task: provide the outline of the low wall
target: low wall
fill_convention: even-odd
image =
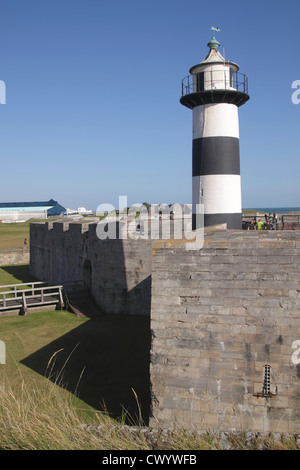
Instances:
[[[39,210],[33,211],[19,210],[15,209],[17,210],[4,210],[0,211],[0,221],[8,221],[13,222],[26,221],[32,219],[39,219],[37,218],[46,219],[47,217],[47,210]]]
[[[300,230],[300,214],[288,214],[282,216],[282,226],[284,229],[285,230]]]
[[[296,211],[294,212],[290,212],[285,214],[277,214],[278,221],[275,225],[275,230],[300,230],[300,212]],[[254,218],[256,222],[260,219],[265,223],[265,218],[263,213],[258,212],[246,213],[248,212],[242,214],[243,228],[247,229],[250,224]]]
[[[7,249],[0,250],[0,266],[6,266],[18,264],[28,264],[30,258],[29,254],[29,250],[28,248],[22,249],[24,248],[20,248],[18,249]]]
[[[199,429],[239,429],[249,431],[295,433],[300,433],[300,232],[225,231],[206,233],[203,250],[190,252],[169,243],[154,249],[152,264],[151,328],[152,332],[151,367],[150,372],[152,387],[152,425],[171,426],[175,422],[187,428],[195,427]]]

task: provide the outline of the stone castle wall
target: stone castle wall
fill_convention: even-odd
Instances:
[[[184,243],[170,240],[99,240],[96,233],[96,224],[47,224],[31,224],[31,271],[38,279],[55,283],[63,281],[81,281],[86,284],[95,300],[105,313],[116,313],[149,315],[151,306],[151,327],[152,339],[150,372],[152,399],[152,412],[151,425],[171,426],[175,421],[188,428],[209,429],[237,429],[251,431],[300,433],[300,233],[296,231],[236,231],[232,230],[206,231],[203,249],[196,251],[187,251]],[[262,396],[266,365],[270,366],[269,396]]]
[[[76,223],[37,223],[30,225],[30,271],[36,278],[53,284],[62,283],[81,283],[84,289],[88,290],[104,313],[121,314],[150,315],[150,292],[152,259],[151,258],[151,240],[141,243],[137,240],[100,240],[96,233],[97,224],[93,223],[88,224]]]
[[[226,231],[206,233],[203,249],[191,252],[167,245],[156,248],[153,256],[151,326],[153,332],[151,368],[153,424],[158,420],[163,427],[175,421],[183,426],[207,429],[237,429],[269,432],[300,432],[300,237],[298,232]],[[270,365],[270,397],[261,396],[266,371],[265,364]]]

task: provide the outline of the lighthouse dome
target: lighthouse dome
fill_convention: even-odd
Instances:
[[[205,68],[206,65],[219,65],[227,68],[230,67],[236,72],[239,70],[239,66],[236,63],[226,60],[223,56],[216,48],[221,44],[213,37],[211,41],[207,44],[210,49],[206,57],[201,63],[190,68],[190,73],[193,74],[197,73]]]
[[[218,50],[220,43],[213,37],[208,44],[209,52],[202,62],[190,68],[190,75],[184,78],[182,82],[182,95],[180,102],[184,105],[192,109],[196,106],[216,102],[223,102],[232,103],[240,106],[246,102],[249,98],[248,91],[248,83],[246,75],[240,73],[238,64],[227,60]]]

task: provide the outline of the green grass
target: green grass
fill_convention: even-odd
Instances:
[[[0,223],[0,249],[4,249],[23,248],[24,244],[24,240],[26,237],[28,245],[30,242],[30,222],[44,222],[45,220],[40,219],[36,221],[32,220],[20,223]]]
[[[53,311],[55,312],[46,312],[31,314],[24,316],[16,315],[18,316],[6,317],[0,318],[1,326],[0,336],[6,345],[6,365],[0,369],[0,378],[9,378],[13,383],[19,379],[20,374],[27,384],[37,380],[40,382],[44,377],[37,373],[32,369],[21,364],[22,359],[33,353],[58,337],[64,334],[82,323],[85,319],[79,319],[67,312]]]
[[[23,265],[19,265],[5,266],[0,267],[0,285],[8,285],[22,283],[27,283],[37,281],[37,279],[30,275],[28,263]]]
[[[252,214],[256,215],[254,214],[259,213],[263,214],[262,212],[257,210],[251,209],[243,209],[242,212],[244,214]]]
[[[0,319],[1,325],[1,338],[7,345],[7,363],[4,369],[13,382],[17,380],[20,372],[28,386],[34,381],[47,377],[54,382],[58,377],[63,379],[64,386],[70,393],[77,394],[87,406],[100,410],[106,409],[113,418],[122,418],[123,407],[133,416],[138,416],[139,412],[133,390],[137,393],[143,407],[143,416],[147,419],[149,404],[149,347],[150,333],[145,318],[128,318],[115,316],[111,317],[106,316],[90,319],[77,317],[73,314],[63,311],[54,311],[29,314],[25,316],[4,317]],[[51,364],[51,373],[48,365],[51,357],[56,358]],[[123,334],[127,325],[131,330],[125,335]]]
[[[23,248],[24,244],[24,240],[26,237],[28,245],[30,244],[30,223],[53,222],[58,219],[52,218],[48,219],[32,219],[25,222],[17,223],[0,223],[0,249],[6,249]],[[104,217],[98,217],[100,221]],[[89,215],[85,219],[91,218]]]
[[[46,377],[56,382],[58,376],[65,381],[64,388],[72,394],[80,394],[82,406],[88,409],[106,410],[114,417],[121,417],[125,408],[136,417],[140,412],[134,393],[138,394],[143,406],[143,418],[147,417],[149,406],[149,367],[150,335],[149,320],[143,317],[103,316],[96,318],[79,318],[67,311],[55,311],[51,312],[31,313],[25,316],[0,317],[0,337],[7,345],[7,363],[0,371],[0,378],[5,373],[11,383],[17,383],[21,375],[29,388]],[[0,285],[34,281],[29,272],[29,265],[0,267]],[[51,357],[55,357],[55,364],[51,363],[51,375],[47,366]],[[63,369],[63,378],[60,370]]]

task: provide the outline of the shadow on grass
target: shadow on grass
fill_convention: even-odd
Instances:
[[[19,282],[21,283],[34,282],[38,280],[35,277],[31,275],[29,270],[30,268],[29,264],[25,264],[27,265],[17,265],[5,266],[1,266],[1,271],[3,271],[2,279],[4,282],[2,283],[9,284],[17,283]]]
[[[104,315],[91,310],[90,319],[22,360],[21,363],[62,386],[96,409],[103,410],[104,406],[112,418],[121,418],[124,409],[132,419],[138,418],[140,409],[144,424],[148,425],[150,410],[150,345],[151,341],[150,326],[151,278],[149,270],[145,269],[146,279],[136,282],[144,261],[140,254],[135,258],[136,244],[122,239],[100,239],[95,230],[97,225],[92,224],[87,233],[82,234],[80,225],[71,224],[68,230],[62,231],[62,224],[54,224],[53,230],[48,230],[48,226],[31,224],[31,246],[30,261],[34,272],[43,272],[52,284],[82,279],[87,295],[97,290],[99,310],[112,314]],[[86,306],[73,303],[74,299],[70,299],[73,305],[87,315],[92,305],[84,299]],[[43,239],[46,249],[41,253],[36,244],[39,239]],[[128,285],[128,278],[136,284],[132,289]],[[109,224],[105,224],[108,234],[112,233]],[[120,227],[112,224],[118,235]],[[78,277],[74,277],[74,266],[78,271]],[[48,368],[50,357],[52,362]]]
[[[128,411],[128,416],[135,420],[140,417],[145,425],[149,424],[150,404],[150,378],[149,374],[150,354],[150,318],[139,316],[123,316],[117,315],[107,316],[103,315],[89,320],[83,324],[22,360],[21,363],[62,386],[96,409],[103,410],[104,406],[111,417],[118,419],[122,416],[124,410]],[[138,403],[134,395],[137,395]]]

